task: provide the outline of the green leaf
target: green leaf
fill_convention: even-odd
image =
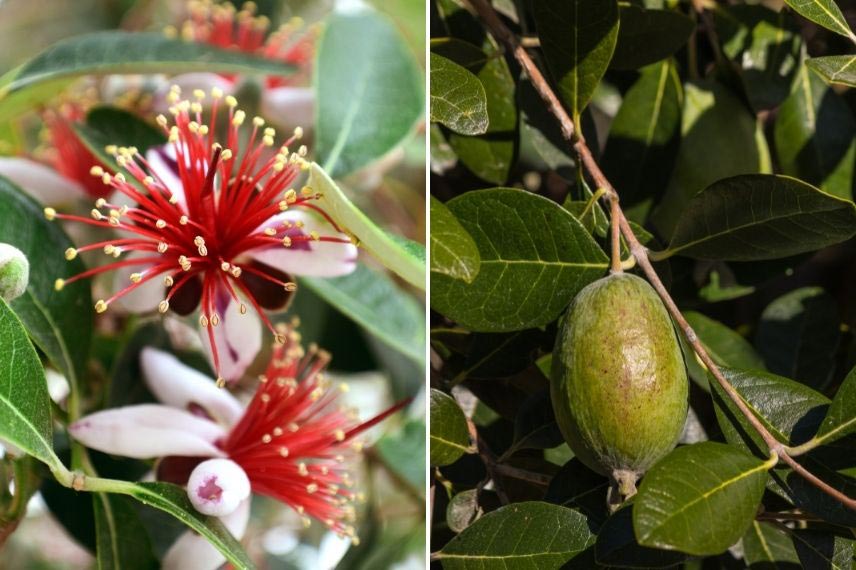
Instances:
[[[423,494],[425,489],[426,468],[424,459],[425,455],[425,436],[426,426],[422,420],[410,420],[400,428],[383,436],[375,445],[386,466],[401,476],[418,494]]]
[[[678,149],[683,97],[683,90],[674,61],[667,60],[642,69],[640,77],[626,93],[619,111],[611,125],[602,161],[605,174],[618,190],[623,204],[632,205],[650,197],[660,195],[668,182]]]
[[[0,298],[0,352],[3,356],[0,360],[0,437],[45,463],[54,471],[63,471],[64,467],[53,451],[52,440],[51,405],[47,390],[44,371],[37,355],[20,320],[4,301]]]
[[[319,161],[332,177],[337,178],[357,170],[389,152],[409,135],[424,109],[424,85],[420,69],[403,38],[387,16],[365,6],[354,10],[334,12],[326,21],[324,32],[318,42],[314,77],[316,125],[316,148]]]
[[[731,367],[749,369],[763,369],[764,365],[763,361],[746,339],[729,327],[702,314],[694,311],[686,311],[684,315],[708,353],[717,364]]]
[[[515,97],[515,81],[501,52],[489,37],[484,40],[480,48],[473,44],[454,38],[439,38],[431,41],[431,51],[447,58],[475,74],[484,87],[486,95],[486,105],[489,121],[485,135],[471,137],[449,132],[448,142],[462,163],[478,177],[495,184],[505,184],[514,160],[517,135],[517,107]]]
[[[856,432],[856,367],[854,367],[843,381],[836,394],[816,435],[818,439],[827,443]]]
[[[717,5],[714,10],[715,27],[722,44],[722,51],[732,62],[752,107],[757,111],[771,109],[779,105],[788,95],[795,74],[801,67],[801,53],[802,43],[798,27],[789,14],[783,11],[775,11],[761,5]]]
[[[616,45],[609,67],[616,69],[636,69],[662,60],[672,55],[685,45],[695,27],[692,19],[678,12],[669,10],[651,10],[630,4],[620,6],[620,23]]]
[[[431,257],[430,266],[431,272],[440,274],[469,283],[473,282],[479,271],[481,262],[478,249],[472,238],[445,205],[431,195],[430,202],[430,221]]]
[[[486,133],[488,126],[487,102],[484,87],[475,75],[463,67],[440,55],[434,53],[430,55],[430,121],[440,123],[460,134],[471,136]]]
[[[856,55],[841,55],[837,56],[829,56],[813,58],[806,61],[806,65],[816,73],[822,77],[827,83],[843,85],[851,87],[856,87]]]
[[[354,272],[346,276],[334,278],[304,278],[299,281],[391,348],[408,357],[419,365],[423,365],[425,356],[425,319],[423,307],[414,299],[396,286],[390,278],[381,272],[360,264]]]
[[[833,0],[785,0],[785,3],[802,16],[834,32],[849,38],[856,43],[856,37],[850,29],[841,11]]]
[[[799,72],[790,95],[778,110],[775,125],[775,145],[782,173],[799,178],[818,187],[829,194],[846,199],[853,199],[854,177],[854,164],[856,160],[856,120],[845,101],[819,78],[803,66]]]
[[[274,75],[289,74],[293,68],[281,62],[247,55],[233,50],[222,50],[206,44],[169,39],[160,33],[133,33],[121,31],[105,31],[73,37],[56,43],[25,64],[10,71],[0,78],[0,120],[6,121],[52,98],[73,77],[89,74],[178,73],[196,71],[235,73],[264,73]],[[25,100],[29,105],[22,105]]]
[[[767,171],[768,149],[763,141],[756,138],[758,127],[755,119],[743,102],[722,85],[713,81],[687,82],[684,87],[684,104],[681,122],[681,142],[674,170],[662,200],[653,214],[652,221],[661,235],[668,236],[672,234],[686,206],[697,193],[718,180],[735,175]],[[706,160],[698,160],[703,155]]]
[[[508,457],[519,450],[526,449],[547,449],[555,447],[563,443],[564,439],[556,422],[548,389],[544,389],[527,398],[522,404],[515,417],[513,442],[504,455]]]
[[[358,238],[360,245],[373,256],[376,260],[414,286],[424,290],[426,283],[424,248],[387,232],[377,226],[372,220],[356,207],[324,170],[316,164],[312,162],[308,185],[321,194],[319,205],[348,233]]]
[[[753,521],[742,540],[744,559],[750,569],[759,569],[772,568],[784,570],[797,570],[801,568],[794,546],[786,532],[770,523]]]
[[[94,154],[106,164],[110,165],[115,164],[115,157],[105,152],[105,146],[110,145],[136,147],[143,156],[150,147],[166,144],[168,139],[163,132],[134,114],[118,108],[106,106],[99,106],[89,111],[86,118],[86,123],[76,126],[77,133]]]
[[[804,287],[790,292],[777,298],[764,309],[758,327],[756,345],[771,372],[797,380],[822,392],[832,378],[840,336],[840,328],[837,301],[820,287]]]
[[[26,255],[30,264],[30,281],[26,293],[12,302],[11,307],[22,321],[34,342],[65,375],[72,384],[82,378],[91,343],[93,314],[89,283],[84,281],[68,285],[60,291],[55,290],[55,279],[69,277],[85,270],[79,257],[69,262],[64,259],[64,251],[73,245],[58,223],[45,220],[42,207],[18,188],[5,179],[0,179],[0,241],[14,245]]]
[[[591,532],[583,515],[570,509],[541,502],[522,502],[505,506],[482,517],[450,541],[437,555],[445,570],[471,569],[490,570],[514,570],[528,568],[558,568],[594,543],[595,537]]]
[[[469,433],[465,416],[455,400],[450,396],[436,389],[431,389],[430,396],[430,465],[435,466],[443,466],[456,462],[463,454],[471,452]]]
[[[640,546],[635,537],[633,526],[633,503],[613,513],[599,530],[595,547],[595,555],[598,563],[610,567],[647,569],[672,567],[684,561],[688,557],[681,553]]]
[[[708,259],[732,261],[754,261],[782,258],[823,248],[846,240],[856,234],[856,207],[852,202],[833,197],[802,181],[785,176],[756,174],[736,176],[717,181],[697,194],[686,206],[672,236],[668,249],[654,256],[659,259],[677,254],[698,259]]]
[[[778,441],[790,445],[803,443],[814,435],[829,403],[827,398],[808,387],[795,381],[762,371],[744,371],[722,367],[721,371],[726,379],[736,390],[745,404]],[[757,453],[766,453],[767,446],[715,380],[711,379],[717,418],[726,440],[730,443]]]
[[[831,533],[811,530],[796,530],[790,532],[798,556],[803,568],[816,568],[824,570],[852,570],[853,560],[854,544],[852,540],[839,537]]]
[[[764,490],[770,465],[735,448],[721,443],[705,442],[678,448],[656,464],[644,477],[634,503],[633,524],[636,536],[642,546],[677,550],[690,554],[703,556],[719,554],[727,549],[743,535],[751,523]]]
[[[431,307],[473,331],[506,332],[541,326],[555,319],[580,289],[606,272],[609,260],[581,224],[559,205],[545,198],[520,190],[505,188],[497,188],[466,193],[448,202],[447,206],[473,238],[481,255],[481,270],[471,285],[437,274],[432,280]]]
[[[616,46],[619,27],[619,12],[616,0],[539,0],[532,8],[543,54],[548,68],[557,85],[560,97],[576,122],[583,110],[589,102],[597,86],[607,69]]]
[[[121,492],[129,495],[144,504],[167,512],[201,535],[222,554],[238,569],[242,570],[255,568],[253,563],[244,551],[239,543],[228,531],[218,517],[206,516],[198,512],[190,502],[184,489],[173,484],[156,482],[130,483],[121,482],[122,486]]]
[[[97,542],[97,562],[99,570],[137,570],[156,569],[160,566],[154,555],[148,534],[132,504],[124,496],[102,493],[92,494],[95,517],[95,523]]]

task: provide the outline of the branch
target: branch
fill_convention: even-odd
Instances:
[[[647,250],[639,241],[633,232],[620,206],[618,194],[596,162],[583,136],[575,130],[573,122],[535,63],[511,31],[501,20],[487,0],[468,0],[493,36],[505,45],[525,71],[533,85],[559,123],[564,137],[577,152],[583,167],[589,174],[597,187],[605,190],[604,197],[608,202],[620,229],[627,242],[631,253],[693,349],[722,388],[766,444],[770,452],[787,463],[796,472],[820,490],[836,499],[851,509],[856,510],[856,501],[831,487],[811,473],[787,454],[787,448],[772,435],[749,408],[709,355],[671,297],[651,264]]]

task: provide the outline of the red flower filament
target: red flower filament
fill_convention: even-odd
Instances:
[[[48,110],[43,114],[43,118],[51,147],[48,159],[57,171],[65,177],[80,184],[86,193],[94,198],[104,197],[110,192],[110,188],[91,176],[90,169],[93,165],[103,165],[82,141],[74,129],[74,124],[82,121],[84,117],[84,110],[77,105],[65,104],[57,111]]]
[[[300,128],[274,153],[274,129],[264,127],[264,120],[256,116],[243,153],[238,133],[246,114],[237,108],[237,100],[213,89],[209,123],[203,122],[202,103],[206,95],[200,90],[194,92],[195,101],[180,100],[176,87],[170,95],[175,124],[171,126],[162,114],[157,121],[168,135],[183,196],[176,195],[135,148],[107,148],[134,181],[130,181],[121,173],[111,175],[98,166],[92,167],[92,174],[136,203],[134,207],[120,206],[99,198],[90,218],[58,213],[53,208],[45,208],[46,218],[73,221],[120,232],[124,236],[66,250],[66,258],[72,260],[81,252],[101,249],[116,258],[129,251],[138,254],[55,282],[58,290],[68,283],[110,271],[139,266],[142,270],[130,274],[130,283],[109,298],[98,300],[94,307],[100,314],[113,302],[153,279],[161,278],[168,292],[157,308],[165,314],[172,299],[184,290],[201,308],[200,325],[206,329],[219,382],[219,358],[214,337],[224,301],[237,301],[242,315],[247,309],[238,294],[248,300],[268,329],[277,334],[246,281],[241,278],[244,272],[292,292],[297,284],[281,279],[282,272],[263,270],[266,266],[250,262],[245,254],[267,248],[306,247],[310,241],[349,243],[347,238],[302,231],[302,222],[278,221],[274,228],[270,218],[296,207],[312,210],[327,220],[337,232],[341,231],[327,214],[313,202],[320,197],[306,186],[299,193],[290,186],[307,166],[305,146],[292,153],[288,148],[303,134]],[[224,125],[227,133],[225,147],[215,141],[214,132]],[[226,125],[219,124],[223,103],[227,109]]]
[[[300,33],[304,23],[297,17],[279,27],[276,31],[269,33],[270,21],[266,16],[255,16],[256,6],[253,2],[246,2],[239,12],[231,3],[215,4],[209,0],[197,0],[188,3],[190,19],[184,23],[181,32],[184,40],[209,44],[225,49],[231,49],[296,66],[305,75],[312,61],[314,37],[312,33]],[[279,76],[272,76],[267,79],[267,87],[276,87],[295,83],[295,77],[284,78]]]
[[[352,490],[354,482],[347,469],[348,457],[361,450],[361,443],[353,441],[355,437],[407,405],[409,400],[400,403],[364,423],[357,423],[352,414],[337,403],[338,391],[346,386],[333,387],[323,372],[330,359],[329,354],[311,345],[304,353],[298,333],[289,327],[281,327],[279,331],[286,344],[275,346],[272,359],[257,391],[239,422],[234,426],[221,447],[231,459],[242,467],[250,480],[253,492],[274,498],[290,506],[303,516],[304,524],[309,525],[309,516],[321,521],[332,530],[356,540],[353,527],[349,523],[354,520],[353,502],[358,496]]]

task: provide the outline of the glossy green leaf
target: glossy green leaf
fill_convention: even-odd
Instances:
[[[559,205],[545,198],[517,189],[497,188],[466,193],[448,202],[447,206],[474,239],[481,255],[481,269],[475,280],[469,285],[438,274],[432,280],[431,307],[473,331],[506,332],[544,325],[556,318],[580,289],[606,272],[609,260],[581,224]]]
[[[197,511],[188,498],[185,490],[173,484],[156,482],[145,482],[141,483],[124,483],[122,492],[129,495],[144,504],[166,512],[178,519],[192,530],[200,534],[230,562],[236,569],[243,570],[253,569],[256,567],[242,548],[240,544],[228,531],[219,518],[202,514]]]
[[[73,245],[58,223],[45,220],[42,207],[10,182],[0,177],[0,241],[14,245],[26,255],[30,263],[30,281],[26,293],[12,302],[11,306],[22,321],[34,342],[72,383],[78,381],[84,372],[92,335],[93,313],[89,282],[83,281],[67,285],[60,291],[55,291],[55,279],[69,277],[85,270],[84,265],[79,258],[67,262],[63,253]]]
[[[432,466],[443,466],[456,462],[463,454],[471,452],[470,438],[466,418],[455,400],[450,396],[436,389],[431,389],[430,398],[430,462]]]
[[[402,290],[385,274],[360,264],[354,272],[346,276],[334,278],[302,278],[299,283],[306,286],[385,344],[409,358],[418,365],[423,365],[425,357],[425,318],[423,306]]]
[[[444,275],[470,283],[476,278],[480,268],[480,257],[478,249],[472,238],[444,204],[432,196],[430,200],[430,225],[431,253],[430,268],[431,272]]]
[[[821,394],[804,385],[789,379],[762,371],[745,371],[721,367],[722,374],[736,390],[748,407],[777,440],[787,444],[800,444],[810,439],[814,435],[830,401]],[[715,395],[714,400],[718,422],[728,442],[757,453],[766,453],[767,446],[715,380],[711,379],[710,384]]]
[[[684,87],[684,104],[681,122],[681,141],[676,164],[662,200],[653,214],[652,221],[661,235],[668,236],[672,234],[677,223],[684,218],[684,209],[697,193],[718,180],[735,175],[768,171],[769,154],[765,143],[756,139],[757,125],[755,119],[743,102],[722,85],[713,81],[687,82]],[[703,155],[706,160],[698,160]]]
[[[131,502],[123,496],[100,493],[92,494],[95,517],[95,524],[97,543],[97,562],[99,570],[154,570],[160,567],[154,555],[148,534]]]
[[[485,90],[478,78],[465,68],[438,54],[432,53],[430,57],[430,121],[440,123],[460,134],[471,136],[486,133],[489,123]]]
[[[806,18],[834,32],[849,38],[856,43],[856,36],[850,29],[840,9],[836,4],[834,0],[785,0],[785,3],[801,15]]]
[[[819,249],[844,241],[856,234],[856,206],[851,202],[833,197],[810,185],[793,178],[775,175],[743,175],[719,180],[697,194],[686,206],[672,236],[668,249],[654,257],[661,258],[677,254],[698,259],[711,259],[731,261],[752,261],[781,258]]]
[[[854,540],[845,539],[830,533],[808,530],[796,530],[790,532],[798,556],[803,568],[816,568],[820,570],[852,570],[854,550]]]
[[[561,444],[565,441],[556,422],[548,389],[544,389],[532,395],[523,402],[515,417],[513,443],[504,455],[509,456],[519,450],[526,449],[547,449],[555,447]]]
[[[856,367],[854,367],[844,380],[835,395],[816,435],[820,439],[827,443],[856,432]]]
[[[491,38],[484,39],[481,48],[457,38],[440,38],[431,41],[431,50],[467,69],[477,77],[484,87],[486,95],[486,104],[489,122],[486,134],[478,136],[466,136],[450,132],[447,141],[461,162],[478,177],[495,184],[505,184],[513,163],[517,133],[517,107],[515,99],[515,82],[505,60]]]
[[[771,372],[799,381],[822,392],[832,378],[840,335],[840,328],[837,301],[820,287],[804,287],[790,292],[776,299],[767,306],[762,313],[756,338],[756,345]]]
[[[115,164],[115,158],[106,152],[104,147],[108,145],[136,147],[143,156],[150,147],[166,144],[167,138],[164,132],[133,113],[115,107],[101,106],[90,110],[86,118],[86,123],[76,127],[78,133],[90,149],[95,154],[106,164],[110,165]]]
[[[856,87],[856,55],[838,55],[813,58],[806,61],[806,65],[816,73],[822,77],[827,83],[836,84],[852,87]]]
[[[324,32],[318,42],[314,76],[316,125],[315,134],[318,160],[332,177],[337,178],[355,171],[386,154],[408,136],[424,111],[424,85],[419,66],[401,35],[388,17],[363,4],[353,10],[338,10],[326,19]]]
[[[636,69],[662,60],[672,55],[685,45],[695,27],[693,20],[678,11],[645,9],[632,4],[626,4],[620,6],[620,23],[616,45],[609,67],[616,69]]]
[[[541,502],[520,502],[503,507],[484,516],[450,541],[437,555],[445,570],[512,570],[538,568],[558,568],[591,545],[595,539],[583,515],[570,509]]]
[[[669,179],[678,149],[683,99],[683,90],[674,61],[667,60],[642,69],[640,77],[626,93],[619,111],[611,125],[602,161],[605,174],[618,190],[623,204],[632,205],[645,199],[661,194]]]
[[[788,95],[794,76],[801,67],[802,43],[799,28],[787,12],[773,10],[762,5],[718,5],[713,12],[716,30],[722,43],[722,51],[732,62],[752,107],[757,111],[771,109],[779,105]]]
[[[421,289],[426,288],[425,254],[422,246],[404,241],[378,227],[372,220],[356,207],[339,187],[320,166],[312,162],[308,185],[321,194],[319,204],[341,228],[358,239],[361,247],[370,253],[376,260],[411,284]]]
[[[711,442],[704,442],[677,449],[656,464],[644,477],[634,503],[633,524],[636,536],[642,546],[676,550],[695,555],[715,555],[724,551],[740,538],[751,524],[765,487],[769,465],[762,461],[726,444]]]
[[[700,313],[693,311],[687,311],[683,314],[711,357],[717,364],[731,367],[747,369],[763,369],[764,364],[762,359],[745,338],[727,326]]]
[[[785,531],[768,522],[753,521],[742,540],[744,559],[750,569],[759,569],[774,568],[778,570],[797,570],[801,568],[793,543]]]
[[[647,547],[639,545],[634,534],[633,523],[633,503],[612,514],[599,530],[595,547],[595,556],[598,563],[610,567],[648,569],[672,567],[684,561],[688,557],[682,553]]]
[[[69,79],[81,75],[92,74],[175,73],[199,71],[231,73],[262,73],[276,75],[290,74],[293,67],[277,61],[250,56],[235,50],[223,50],[201,43],[169,39],[160,33],[133,33],[122,31],[103,31],[74,37],[56,43],[25,64],[10,71],[0,79],[0,119],[6,121],[52,98]]]
[[[600,80],[606,71],[616,46],[619,26],[619,12],[617,3],[613,0],[541,0],[533,5],[533,14],[547,67],[558,87],[558,93],[573,118],[577,119],[589,102]]]
[[[3,356],[0,360],[0,437],[47,464],[52,470],[64,468],[54,452],[52,444],[51,402],[48,395],[44,370],[20,320],[4,301],[0,298],[0,352]]]
[[[799,72],[790,95],[778,110],[775,125],[775,145],[782,173],[800,178],[828,193],[844,199],[853,199],[854,165],[856,161],[856,119],[843,98],[837,94],[818,77],[803,66]]]

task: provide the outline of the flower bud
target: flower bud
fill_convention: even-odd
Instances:
[[[29,276],[29,262],[22,252],[18,249],[8,244],[0,243],[0,297],[5,301],[9,302],[23,294],[28,284]]]
[[[242,501],[250,495],[251,489],[249,480],[243,469],[236,463],[227,459],[210,459],[201,463],[192,471],[187,484],[187,491],[190,501],[199,512],[206,515],[222,517],[230,514],[236,510]]]

